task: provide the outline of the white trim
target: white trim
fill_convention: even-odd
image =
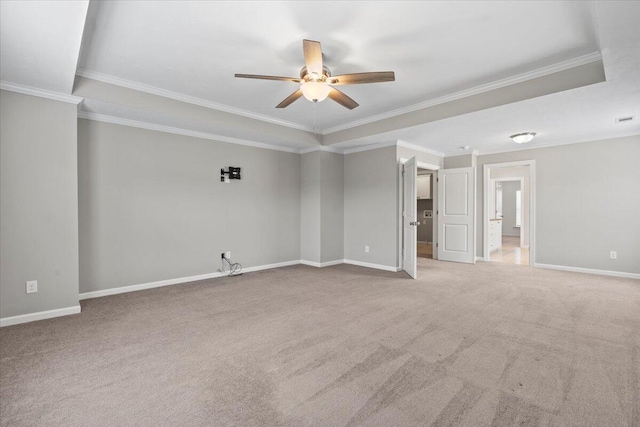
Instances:
[[[52,310],[43,311],[10,317],[0,318],[0,327],[4,327],[14,325],[30,322],[58,317],[80,313],[81,309],[80,305]]]
[[[480,155],[480,151],[476,149],[472,150],[468,150],[445,152],[443,157],[453,157],[469,155],[473,155],[477,156]]]
[[[357,120],[337,126],[325,129],[322,133],[325,135],[397,116],[464,98],[530,80],[602,60],[602,56],[600,52],[594,52],[579,57],[504,79],[499,80],[469,89],[419,103],[384,113]]]
[[[342,264],[344,263],[344,259],[340,259],[336,260],[330,261],[320,263],[312,261],[305,260],[301,260],[299,264],[321,268],[331,266]]]
[[[406,148],[425,153],[434,155],[438,157],[442,158],[446,155],[445,154],[436,150],[431,149],[414,144],[410,143],[400,140],[397,141],[397,146],[403,147]]]
[[[340,154],[344,154],[342,149],[335,148],[327,146],[315,146],[313,147],[306,148],[299,150],[300,155],[301,154],[305,154],[319,151],[336,153]]]
[[[484,257],[476,256],[475,259],[477,263],[479,261],[484,262]]]
[[[82,102],[84,98],[57,92],[37,88],[13,83],[5,81],[0,81],[0,89],[32,96],[44,98],[77,105]]]
[[[286,267],[289,266],[298,265],[302,262],[299,260],[292,260],[288,261],[270,264],[258,266],[243,268],[241,272],[246,273],[261,271],[276,268]],[[225,272],[222,276],[226,276]]]
[[[313,129],[303,125],[259,114],[196,97],[183,94],[128,80],[98,72],[79,68],[75,75],[90,79],[127,88],[195,105],[211,109],[242,116],[291,128],[309,132],[313,132]]]
[[[82,111],[78,111],[78,118],[103,122],[108,123],[139,128],[149,130],[175,134],[205,139],[234,144],[286,152],[293,153],[300,153],[299,149],[288,147],[274,145],[253,141],[229,137],[208,133],[179,128],[117,117]]]
[[[344,263],[347,264],[354,265],[364,267],[376,269],[393,272],[398,272],[402,269],[399,267],[395,267],[383,265],[364,262],[346,259],[345,258]]]
[[[346,149],[343,152],[345,155],[355,153],[372,150],[382,148],[397,146],[397,141],[393,141],[387,142],[378,143],[362,146]]]
[[[152,282],[134,285],[124,286],[96,291],[80,293],[78,298],[82,300],[138,291],[143,290],[193,282],[203,280],[228,276],[227,272],[216,272],[198,275],[183,277]],[[295,265],[300,264],[300,260],[289,261],[265,265],[243,268],[241,273],[247,273]]]
[[[589,274],[609,276],[627,278],[636,279],[640,279],[640,274],[636,273],[618,272],[619,271],[602,270],[568,266],[545,264],[536,263],[534,266],[540,268],[555,270],[583,273]]]
[[[440,166],[423,162],[417,161],[416,162],[418,168],[423,169],[432,170],[436,171],[442,169]],[[407,162],[409,159],[403,158],[405,157],[400,157],[399,159],[401,165]]]
[[[490,170],[507,167],[525,166],[529,166],[529,242],[530,246],[529,257],[529,265],[535,265],[535,252],[537,247],[536,242],[536,165],[536,160],[524,160],[499,163],[484,164],[483,169],[483,257],[490,262],[490,256],[488,236],[489,201],[488,194],[488,190],[490,182]]]
[[[349,154],[372,150],[382,148],[390,147],[394,146],[398,147],[402,147],[429,154],[442,158],[444,154],[438,151],[403,141],[398,140],[396,141],[390,141],[349,148],[342,149],[343,154]]]

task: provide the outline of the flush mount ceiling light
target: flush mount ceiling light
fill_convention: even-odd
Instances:
[[[535,132],[524,132],[526,133],[522,133],[511,135],[510,137],[513,141],[519,144],[523,144],[528,142],[531,141],[536,134]]]

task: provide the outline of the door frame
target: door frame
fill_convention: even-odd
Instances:
[[[397,255],[397,265],[400,272],[403,268],[403,256],[404,244],[403,221],[403,206],[404,188],[403,167],[408,158],[400,157],[398,164],[398,217],[397,226],[398,230]],[[416,160],[417,167],[421,169],[426,169],[434,171],[432,175],[433,179],[437,179],[437,171],[442,168],[441,166],[427,163]],[[435,249],[437,244],[437,220],[434,214],[433,225],[434,230],[433,237],[433,259],[437,259],[437,254]],[[437,186],[433,185],[434,191],[432,195],[433,205],[433,211],[437,210]]]
[[[493,169],[523,166],[529,166],[529,261],[529,265],[533,267],[536,266],[536,248],[537,250],[536,238],[536,160],[523,160],[511,162],[484,164],[483,168],[483,255],[482,259],[486,262],[490,260],[488,233],[489,203],[488,191],[490,184],[490,170]]]
[[[498,178],[490,179],[490,188],[494,187],[496,182],[519,182],[521,191],[521,198],[524,191],[524,177],[520,177],[518,178]],[[520,235],[520,248],[524,247],[524,234],[522,231],[523,227],[521,224]],[[531,222],[531,213],[529,213],[529,222]],[[527,227],[527,233],[530,227]],[[504,222],[503,224],[503,230],[504,228]]]

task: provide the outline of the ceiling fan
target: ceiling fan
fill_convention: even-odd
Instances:
[[[394,71],[357,73],[332,76],[329,68],[323,65],[322,52],[320,42],[304,39],[303,44],[303,50],[306,65],[300,70],[300,78],[244,74],[235,74],[235,77],[257,79],[284,81],[300,83],[300,88],[282,101],[276,108],[285,108],[303,96],[314,103],[322,101],[328,97],[348,109],[355,109],[359,104],[339,90],[331,86],[342,85],[372,83],[395,81]]]

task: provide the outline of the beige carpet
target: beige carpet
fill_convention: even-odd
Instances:
[[[490,263],[471,266],[420,259],[420,279],[414,282],[402,273],[389,273],[346,265],[318,269],[304,265],[84,301],[80,315],[0,329],[0,414],[2,426],[357,426],[427,425],[442,426],[640,426],[640,281],[601,277]]]

